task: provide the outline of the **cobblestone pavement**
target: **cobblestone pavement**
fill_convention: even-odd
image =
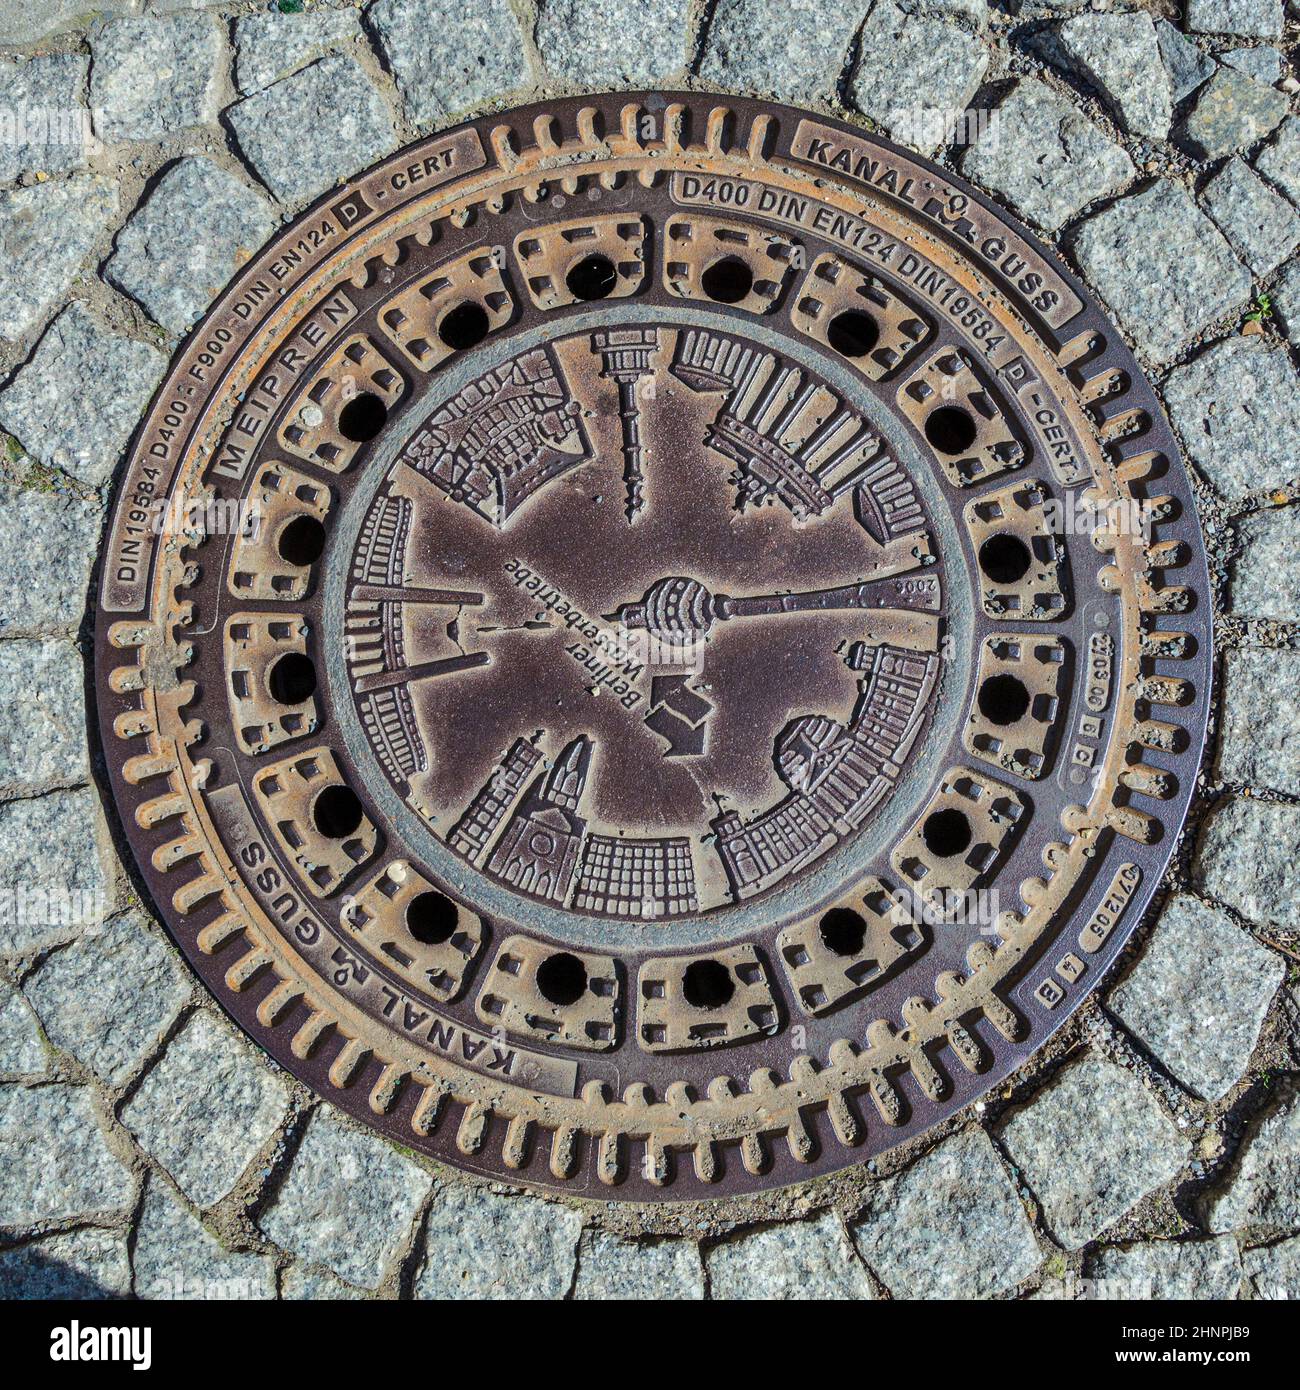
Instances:
[[[88,29],[85,0],[7,0],[0,16],[0,562],[0,1224],[0,1294],[273,1297],[1076,1297],[1087,1291],[1250,1299],[1300,1294],[1300,428],[1300,134],[1294,66],[1299,6],[1276,0],[1191,0],[1182,18],[1170,3],[945,0],[333,0],[206,4],[199,0],[98,0]],[[85,729],[86,602],[109,491],[123,447],[178,341],[237,266],[306,201],[416,135],[493,106],[594,87],[652,83],[762,93],[874,124],[980,183],[1058,244],[1115,314],[1159,386],[1196,472],[1217,604],[1222,686],[1199,799],[1164,896],[1132,945],[1108,998],[1094,999],[1047,1052],[957,1123],[874,1166],[867,1189],[832,1181],[785,1193],[761,1221],[725,1222],[706,1209],[664,1211],[650,1235],[626,1207],[556,1202],[471,1184],[354,1127],[234,1036],[132,891],[101,810]],[[16,907],[28,885],[56,883],[78,895],[77,923]],[[1000,114],[948,147],[921,114],[957,105]],[[60,129],[32,111],[80,115]]]

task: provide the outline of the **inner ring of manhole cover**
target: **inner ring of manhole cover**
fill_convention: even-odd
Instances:
[[[739,100],[687,94],[589,97],[490,117],[416,144],[320,202],[246,267],[190,339],[138,437],[106,546],[97,638],[98,705],[113,789],[144,878],[192,965],[250,1035],[307,1084],[394,1138],[466,1169],[600,1198],[696,1198],[776,1187],[863,1160],[962,1108],[1034,1051],[1096,984],[1157,885],[1188,806],[1204,734],[1210,648],[1203,546],[1176,444],[1136,363],[1077,281],[988,201],[938,168],[829,119]]]

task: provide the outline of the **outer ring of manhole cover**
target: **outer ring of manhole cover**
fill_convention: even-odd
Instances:
[[[983,1093],[1044,1042],[1100,979],[1158,883],[1187,811],[1205,733],[1210,663],[1208,579],[1191,493],[1169,428],[1132,355],[1075,278],[989,201],[937,167],[827,118],[727,97],[619,94],[518,109],[428,138],[323,199],[243,270],[187,343],[137,439],[106,543],[97,638],[98,709],[115,798],[148,887],[192,966],[251,1037],[310,1086],[395,1139],[468,1170],[576,1194],[636,1200],[743,1194],[842,1168],[921,1132]]]

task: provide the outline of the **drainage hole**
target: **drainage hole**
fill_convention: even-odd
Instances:
[[[972,837],[969,820],[962,811],[951,808],[945,808],[934,812],[926,818],[922,828],[923,839],[930,852],[941,859],[959,854],[969,847]]]
[[[273,663],[268,674],[268,687],[274,700],[283,705],[297,705],[302,703],[314,693],[317,683],[314,663],[310,657],[301,653],[289,652],[281,656]]]
[[[406,909],[405,919],[407,930],[416,941],[425,945],[436,945],[444,943],[451,938],[457,927],[459,912],[455,904],[443,894],[432,890],[423,892],[412,899]]]
[[[1032,558],[1028,548],[1018,537],[1005,533],[998,533],[987,538],[981,545],[978,556],[978,562],[981,569],[988,578],[999,584],[1010,584],[1018,582],[1028,571]]]
[[[845,957],[858,955],[862,950],[865,940],[866,924],[862,916],[852,909],[838,907],[831,909],[822,916],[819,923],[819,934],[824,945],[834,954]]]
[[[696,1008],[705,1009],[715,1009],[726,1005],[735,993],[735,984],[729,969],[720,962],[712,959],[703,959],[691,963],[684,972],[683,993],[687,1003]]]
[[[827,329],[827,339],[830,346],[841,355],[851,358],[863,357],[876,346],[879,336],[879,329],[873,317],[863,311],[849,310],[836,315],[830,322]]]
[[[701,285],[706,295],[715,302],[733,304],[743,300],[752,290],[754,281],[753,272],[745,261],[737,257],[727,256],[715,261],[706,268],[701,277]]]
[[[487,336],[490,326],[488,315],[483,306],[476,301],[465,301],[450,309],[440,320],[437,330],[440,340],[449,348],[459,351],[475,346]]]
[[[299,514],[284,527],[278,538],[277,547],[280,557],[288,563],[299,566],[306,566],[315,562],[323,551],[326,535],[322,522],[309,514]]]
[[[335,784],[324,789],[315,799],[312,809],[312,816],[317,831],[327,838],[341,840],[355,833],[362,823],[363,809],[359,798],[350,788],[342,784]]]
[[[974,442],[976,435],[976,424],[969,412],[958,406],[946,405],[933,410],[925,421],[924,433],[931,445],[939,452],[950,455],[964,454]]]
[[[992,724],[1002,727],[1014,724],[1023,718],[1029,708],[1030,698],[1028,690],[1020,679],[1010,674],[999,674],[988,678],[982,684],[978,694],[977,703],[981,715]]]
[[[384,427],[388,417],[388,409],[382,398],[372,393],[364,392],[355,396],[344,405],[340,413],[338,428],[344,438],[355,443],[364,443],[374,439]]]
[[[604,254],[594,253],[586,256],[571,267],[566,276],[566,287],[577,299],[588,301],[606,298],[613,292],[617,281],[617,273],[613,262]]]
[[[577,957],[569,953],[557,953],[544,960],[538,968],[536,978],[538,990],[547,1001],[558,1006],[573,1005],[587,989],[588,979],[585,967]]]

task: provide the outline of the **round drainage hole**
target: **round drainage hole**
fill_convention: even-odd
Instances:
[[[875,320],[868,314],[854,309],[837,314],[830,322],[827,329],[827,339],[830,346],[841,355],[851,358],[863,357],[876,346],[879,336],[879,330]]]
[[[314,563],[323,552],[326,534],[323,524],[313,516],[300,514],[289,522],[280,533],[277,544],[279,556],[288,563],[299,566],[306,566]]]
[[[566,287],[578,300],[591,301],[606,298],[613,292],[617,282],[617,273],[614,263],[604,254],[594,253],[586,256],[570,268],[566,276]]]
[[[342,784],[336,784],[326,788],[316,797],[312,810],[313,821],[318,832],[328,838],[341,840],[353,834],[360,827],[363,817],[363,809],[359,798],[352,789]]]
[[[317,683],[315,666],[311,658],[303,653],[288,652],[278,658],[271,667],[268,676],[268,687],[273,699],[281,705],[297,705],[302,703],[314,693]]]
[[[477,301],[465,301],[449,310],[442,318],[438,325],[438,336],[445,346],[457,351],[468,349],[483,341],[489,332],[490,324],[486,310]]]
[[[982,543],[978,555],[979,567],[988,578],[999,584],[1010,584],[1018,582],[1027,572],[1031,563],[1031,557],[1028,547],[1015,535],[999,533],[988,538]]]
[[[406,927],[412,937],[418,942],[425,945],[436,945],[446,943],[455,932],[458,923],[459,911],[456,905],[442,893],[431,890],[422,893],[413,898],[407,907],[405,917]]]
[[[714,262],[706,268],[701,277],[701,285],[706,295],[717,303],[734,304],[744,299],[752,291],[754,280],[753,273],[748,264],[738,257],[728,256]]]
[[[338,428],[341,435],[350,442],[363,443],[373,440],[383,428],[388,418],[388,410],[384,401],[377,395],[364,391],[349,400],[340,412]]]
[[[978,695],[978,707],[982,716],[992,724],[1002,727],[1014,724],[1021,720],[1028,710],[1030,699],[1028,690],[1020,679],[1010,674],[999,674],[988,678],[982,683]]]
[[[558,1006],[568,1006],[576,1002],[587,989],[588,979],[585,967],[577,957],[569,953],[557,953],[544,960],[538,968],[536,979],[538,990],[548,1002]]]
[[[922,828],[923,840],[930,852],[940,858],[947,858],[959,854],[969,847],[972,837],[969,820],[962,811],[951,808],[946,808],[934,812],[926,818]]]
[[[688,1004],[699,1009],[714,1009],[722,1007],[730,1001],[735,991],[735,985],[730,970],[720,962],[710,959],[691,962],[684,973],[683,994]]]
[[[821,917],[819,924],[819,932],[822,942],[833,954],[844,957],[856,956],[861,952],[865,941],[866,923],[862,916],[852,909],[838,907],[830,910]]]
[[[976,435],[975,423],[969,412],[960,407],[948,405],[940,407],[930,413],[925,422],[924,432],[927,439],[936,450],[947,455],[959,455],[965,453],[974,442]]]

